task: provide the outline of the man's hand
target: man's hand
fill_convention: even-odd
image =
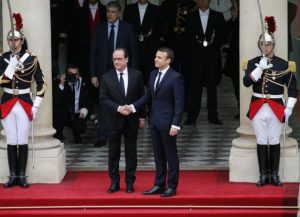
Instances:
[[[32,106],[32,110],[31,111],[33,120],[34,119],[35,119],[37,115],[38,111],[38,107]]]
[[[121,114],[126,116],[132,113],[132,111],[128,109],[128,106],[126,105],[122,105],[124,106],[119,106],[118,108],[118,112],[121,113]]]
[[[130,114],[133,113],[132,107],[129,105],[125,105],[125,107],[126,111]]]
[[[273,66],[272,64],[268,64],[268,58],[266,57],[262,57],[258,65],[257,62],[255,65],[261,69],[262,70],[268,69],[273,67]]]
[[[139,128],[144,128],[145,126],[145,119],[139,119]]]
[[[285,119],[288,120],[292,113],[292,108],[286,107],[284,111]]]
[[[98,78],[96,77],[92,77],[91,80],[92,85],[97,88],[99,87],[99,85]]]
[[[62,75],[61,74],[59,78],[60,82],[60,85],[64,86],[66,81],[66,76],[67,75],[63,74]]]
[[[10,79],[12,79],[16,70],[18,69],[22,69],[23,67],[22,63],[20,62],[19,61],[18,56],[16,55],[12,56],[11,55],[9,62],[6,58],[5,60],[8,64],[8,65],[4,72],[5,76],[9,78]]]
[[[178,133],[178,129],[177,129],[173,127],[172,126],[169,132],[169,135],[172,136],[176,136]]]

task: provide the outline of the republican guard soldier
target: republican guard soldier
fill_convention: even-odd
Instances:
[[[265,17],[264,32],[261,34],[258,41],[258,45],[263,55],[254,58],[248,61],[243,82],[246,87],[252,86],[253,92],[249,111],[247,115],[252,121],[254,131],[256,136],[257,144],[257,153],[260,176],[259,180],[256,185],[260,187],[270,183],[276,186],[283,186],[278,174],[280,157],[280,137],[284,120],[286,122],[292,113],[292,110],[297,100],[297,88],[296,79],[294,74],[295,70],[295,63],[286,61],[274,55],[275,39],[273,34],[276,28],[274,17]],[[286,85],[288,97],[286,104],[283,99],[284,89]]]
[[[14,14],[13,16],[15,23],[14,29],[8,32],[7,39],[11,50],[0,55],[0,84],[4,91],[1,101],[1,122],[5,131],[7,146],[8,162],[10,175],[8,182],[3,185],[7,188],[17,185],[23,188],[29,187],[26,178],[26,168],[28,156],[28,140],[30,128],[33,120],[37,116],[38,109],[41,104],[46,88],[46,84],[36,56],[23,48],[23,44],[25,39],[22,29],[22,19],[20,14]],[[36,96],[34,100],[32,100],[30,90],[31,84],[35,81],[36,83]]]

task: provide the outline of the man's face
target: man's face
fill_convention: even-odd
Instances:
[[[262,53],[263,53],[268,57],[272,57],[274,52],[274,44],[270,43],[265,44],[267,45],[260,44],[260,49]]]
[[[210,0],[197,0],[197,4],[199,9],[205,10],[209,8]]]
[[[170,63],[171,62],[170,58],[167,57],[167,53],[165,52],[157,51],[155,58],[155,67],[159,69],[163,69],[167,67]]]
[[[118,8],[112,7],[108,7],[106,13],[107,11],[107,21],[110,23],[114,23],[118,20],[120,16],[120,12]]]
[[[68,82],[75,83],[79,76],[79,69],[77,68],[73,68],[69,67],[67,70],[67,75],[66,75]]]
[[[142,5],[147,3],[149,1],[147,0],[138,0],[138,3]]]
[[[13,46],[14,43],[15,49],[16,51],[21,50],[22,45],[23,41],[19,38],[20,39],[9,39],[8,42],[10,48],[14,47]]]
[[[112,56],[113,64],[116,70],[121,71],[125,70],[127,66],[128,62],[128,58],[129,57],[125,58],[124,51],[120,50],[117,50],[113,52],[113,58]]]

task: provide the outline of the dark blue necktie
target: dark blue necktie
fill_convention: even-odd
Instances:
[[[160,77],[161,79],[162,72],[157,73],[159,74],[158,77],[158,78],[155,85],[155,91],[156,91],[160,82]]]
[[[123,96],[127,96],[125,94],[125,86],[124,81],[122,75],[123,77],[123,73],[120,73],[120,83],[121,89]]]
[[[110,28],[109,41],[109,54],[108,54],[110,58],[112,58],[112,54],[114,50],[114,44],[115,34],[114,29],[115,25],[114,24],[110,25],[111,29]]]

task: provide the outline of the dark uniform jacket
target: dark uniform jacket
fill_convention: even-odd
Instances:
[[[162,13],[160,7],[154,5],[149,2],[147,7],[145,13],[142,24],[140,22],[140,17],[139,12],[138,3],[128,5],[125,9],[123,17],[124,21],[126,21],[132,24],[134,28],[135,35],[138,42],[139,48],[149,51],[153,53],[157,51],[157,49],[160,45],[160,38],[162,37],[163,31],[164,26],[162,20]]]
[[[264,70],[264,71],[261,77],[257,82],[253,81],[251,77],[251,73],[256,67],[255,63],[259,63],[261,56],[260,56],[250,60],[249,59],[243,80],[243,82],[246,87],[250,87],[252,85],[253,93],[264,94],[266,98],[259,98],[252,95],[251,101],[250,108],[247,116],[251,119],[253,118],[263,104],[264,103],[268,103],[271,108],[280,121],[283,121],[284,115],[284,105],[283,98],[275,99],[270,98],[269,95],[279,95],[284,94],[284,86],[287,86],[288,93],[288,97],[297,98],[297,84],[295,76],[290,67],[288,62],[276,56],[273,57],[270,62],[273,66],[272,68]]]
[[[176,56],[180,59],[188,55],[188,39],[186,33],[186,20],[188,16],[194,10],[196,3],[192,0],[167,0],[162,3],[162,8],[165,20],[165,31],[164,35],[166,46],[167,46],[174,50]]]
[[[36,96],[43,97],[47,86],[45,81],[36,56],[32,55],[29,51],[21,50],[19,54],[20,59],[26,52],[30,54],[27,59],[23,62],[24,67],[24,71],[16,71],[14,76],[12,80],[11,80],[4,75],[5,70],[9,64],[4,59],[10,60],[11,52],[6,52],[1,54],[0,63],[0,83],[2,87],[12,89],[16,89],[15,94],[16,95],[4,92],[1,101],[1,118],[5,118],[5,116],[9,113],[13,106],[16,101],[19,101],[23,107],[25,111],[31,120],[31,105],[33,104],[32,99],[30,93],[22,94],[17,95],[17,90],[27,89],[31,87],[32,82],[36,81]]]

